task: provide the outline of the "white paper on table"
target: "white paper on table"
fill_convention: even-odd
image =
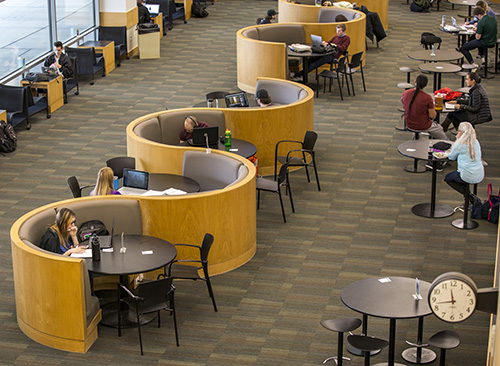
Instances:
[[[162,196],[163,194],[163,192],[161,191],[151,190],[150,190],[146,191],[146,192],[141,195],[143,196]]]
[[[169,188],[169,189],[163,191],[162,194],[167,195],[182,195],[187,194],[187,192],[177,189],[173,188]]]
[[[448,110],[455,110],[455,105],[457,104],[445,103],[445,109]]]
[[[381,283],[388,283],[393,281],[388,277],[384,277],[386,278],[381,278],[377,280]]]
[[[85,252],[81,253],[71,253],[70,256],[76,258],[92,258],[92,250],[90,249],[86,249]]]

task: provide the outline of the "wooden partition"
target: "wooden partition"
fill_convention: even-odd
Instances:
[[[238,87],[242,90],[253,93],[256,83],[257,77],[265,77],[283,79],[287,79],[287,51],[285,43],[277,42],[270,42],[253,39],[243,36],[244,32],[252,28],[267,27],[279,27],[284,24],[294,24],[292,23],[277,23],[279,24],[256,25],[240,29],[237,33],[237,71]],[[366,18],[365,14],[352,10],[348,10],[360,14],[359,18],[344,23],[347,28],[347,33],[351,39],[349,50],[350,55],[363,51],[363,62],[365,62],[366,52]],[[311,43],[311,34],[320,35],[323,39],[330,40],[336,33],[336,28],[339,23],[322,23],[312,22],[310,23],[302,23],[305,33],[305,43]]]
[[[278,4],[279,8],[279,22],[282,23],[292,22],[305,23],[314,23],[318,21],[320,7],[314,5],[298,4],[286,1],[287,0],[279,0]],[[378,13],[385,30],[388,30],[388,8],[389,0],[357,0],[356,5],[360,7],[364,5],[369,11]]]
[[[221,110],[224,114],[226,127],[231,130],[233,137],[248,141],[256,145],[259,162],[259,174],[264,175],[274,174],[274,156],[276,143],[281,140],[297,140],[302,141],[306,131],[314,129],[314,92],[306,86],[300,86],[308,92],[306,97],[292,104],[263,108],[213,108],[209,110]],[[136,157],[136,164],[150,171],[168,173],[172,172],[178,174],[182,169],[182,157],[186,147],[156,143],[137,136],[132,129],[137,125],[150,118],[180,110],[172,110],[154,113],[141,117],[131,123],[127,128],[127,137],[128,155]],[[186,115],[196,115],[196,110],[205,110],[209,108],[189,108],[182,110],[186,111]],[[288,81],[280,80],[280,82],[298,84]],[[297,144],[288,148],[297,148]],[[287,150],[288,146],[283,146],[283,150]],[[172,132],[178,134],[179,130]]]

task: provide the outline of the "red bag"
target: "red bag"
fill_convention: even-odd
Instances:
[[[460,92],[456,92],[447,87],[446,87],[444,88],[443,88],[434,92],[434,96],[439,93],[442,94],[443,94],[443,99],[446,101],[454,100],[461,96],[463,94]]]

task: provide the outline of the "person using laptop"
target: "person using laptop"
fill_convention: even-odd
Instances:
[[[261,107],[266,107],[270,106],[272,102],[267,90],[265,89],[261,89],[257,91],[255,95],[256,103]]]
[[[147,7],[144,5],[145,1],[143,0],[137,0],[138,14],[139,21],[138,22],[139,24],[152,22],[151,21],[151,16]]]
[[[120,195],[121,193],[113,189],[113,184],[114,174],[112,169],[108,167],[103,167],[98,172],[96,184],[95,189],[90,192],[90,196],[105,195]]]
[[[66,80],[73,77],[73,67],[70,57],[61,52],[63,51],[63,45],[61,41],[56,41],[54,44],[54,54],[47,57],[44,63],[44,66],[57,70],[59,74],[63,76]]]
[[[276,15],[279,14],[273,9],[269,9],[267,12],[267,16],[263,18],[261,22],[260,21],[260,25],[265,24],[270,24],[276,19]]]
[[[54,224],[47,228],[40,241],[40,248],[56,253],[60,254],[64,256],[68,256],[73,253],[84,253],[87,248],[86,246],[78,246],[79,243],[77,235],[76,217],[74,212],[67,208],[62,208],[57,212]]]
[[[192,137],[193,130],[196,128],[202,128],[209,127],[211,126],[207,123],[199,121],[196,117],[192,116],[186,116],[184,122],[184,128],[181,130],[180,135],[180,143],[182,143],[191,139]]]
[[[348,48],[350,44],[350,37],[346,33],[346,25],[343,23],[337,25],[336,30],[336,34],[331,40],[327,42],[323,41],[323,45],[330,44],[337,46],[337,53],[316,57],[311,57],[307,71],[308,73],[325,64],[330,63],[335,60],[337,60],[346,53]],[[291,74],[290,77],[292,81],[298,81],[302,80],[304,69],[294,74]]]

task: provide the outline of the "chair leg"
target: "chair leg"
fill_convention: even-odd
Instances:
[[[321,191],[319,180],[318,174],[317,172],[317,168],[315,160],[315,156],[313,154],[313,166],[316,178],[318,189],[318,191]]]
[[[208,293],[209,291],[209,296],[211,297],[215,313],[216,312],[218,311],[217,308],[213,291],[211,284],[210,278],[206,270],[205,273],[205,277],[207,285]]]
[[[308,182],[310,182],[310,177],[308,171],[308,165],[306,159],[305,153],[303,153],[303,160],[305,164],[304,165],[305,170]]]
[[[287,191],[289,195],[290,202],[293,214],[294,213],[295,213],[293,201],[291,187],[290,188],[290,183],[288,175],[288,172],[287,175]]]
[[[283,202],[280,188],[278,188],[278,193],[281,207],[283,219],[286,224],[287,220],[286,222],[286,216],[285,214]]]
[[[338,74],[337,78],[339,90],[340,95],[341,99],[341,101],[343,101],[343,97],[342,88],[340,82],[340,78]]]
[[[141,355],[144,355],[143,350],[142,338],[140,322],[140,317],[138,308],[136,308],[137,321],[138,329],[139,341],[140,343]]]
[[[174,293],[172,293],[171,296],[170,302],[170,306],[172,310],[174,323],[174,328],[175,332],[176,342],[177,347],[179,347],[178,331],[176,317],[175,306],[174,297]]]
[[[258,197],[257,204],[257,209],[261,208],[260,207],[260,190],[257,190],[257,199]]]
[[[363,87],[365,92],[366,92],[366,88],[365,83],[364,74],[362,66],[360,66],[362,79]]]
[[[349,75],[351,83],[352,88],[353,96],[355,96],[354,84],[353,83],[352,73],[349,73]],[[351,70],[350,70],[351,72],[353,71]]]
[[[158,323],[158,328],[162,327],[161,326],[161,322],[160,318],[161,319],[160,311],[159,309],[157,313]]]

